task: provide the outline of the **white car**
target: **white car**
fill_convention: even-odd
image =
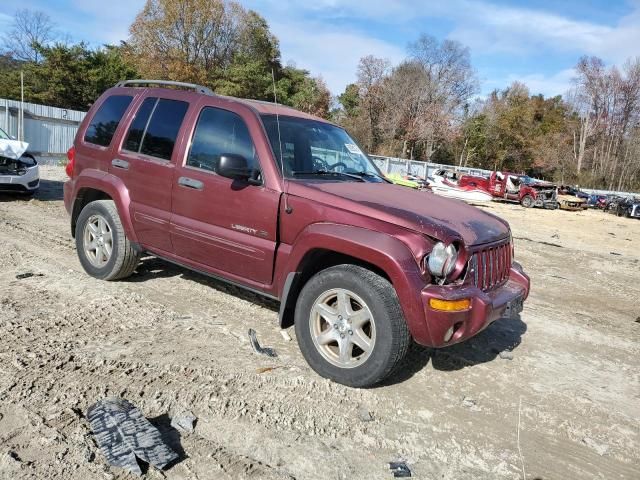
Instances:
[[[28,144],[16,141],[0,128],[0,193],[11,192],[29,194],[33,194],[38,189],[40,182],[38,161],[30,154],[25,151]]]

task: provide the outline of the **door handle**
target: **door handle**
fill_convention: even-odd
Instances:
[[[127,170],[129,169],[129,162],[124,160],[118,159],[113,159],[111,163],[113,167],[122,169]]]
[[[203,190],[204,186],[203,182],[187,177],[179,177],[178,182],[179,185],[189,188],[197,190]]]

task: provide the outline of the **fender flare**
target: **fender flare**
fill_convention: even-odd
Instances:
[[[87,188],[101,191],[108,195],[115,203],[125,232],[130,241],[134,243],[138,243],[132,221],[130,207],[131,202],[128,189],[120,178],[106,172],[95,169],[85,169],[74,181],[73,195],[74,201],[72,215],[75,215],[76,204],[80,198],[78,195],[82,189]]]
[[[353,257],[376,267],[387,275],[395,290],[409,328],[413,331],[412,324],[425,321],[419,292],[425,281],[421,274],[419,267],[411,250],[399,239],[389,234],[358,227],[326,223],[317,223],[309,226],[298,236],[288,257],[279,279],[280,290],[279,295],[281,301],[280,312],[280,324],[282,328],[292,325],[292,316],[299,291],[302,287],[301,283],[305,259],[309,253],[319,250],[325,250]]]

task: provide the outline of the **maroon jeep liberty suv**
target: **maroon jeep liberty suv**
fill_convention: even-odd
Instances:
[[[411,342],[441,348],[470,338],[498,319],[519,313],[529,291],[529,278],[514,260],[510,228],[504,220],[464,203],[390,184],[344,129],[327,121],[278,104],[220,96],[198,85],[150,80],[123,81],[107,91],[94,103],[79,129],[73,146],[69,151],[64,197],[81,264],[90,276],[105,280],[123,279],[133,273],[143,252],[280,300],[279,318],[282,329],[294,325],[301,353],[316,373],[345,385],[360,387],[372,386],[391,374],[404,357]]]

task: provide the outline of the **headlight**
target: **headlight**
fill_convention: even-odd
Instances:
[[[427,266],[430,273],[436,277],[446,277],[453,271],[458,257],[458,253],[454,245],[445,246],[445,244],[439,241],[433,248],[427,259]]]

